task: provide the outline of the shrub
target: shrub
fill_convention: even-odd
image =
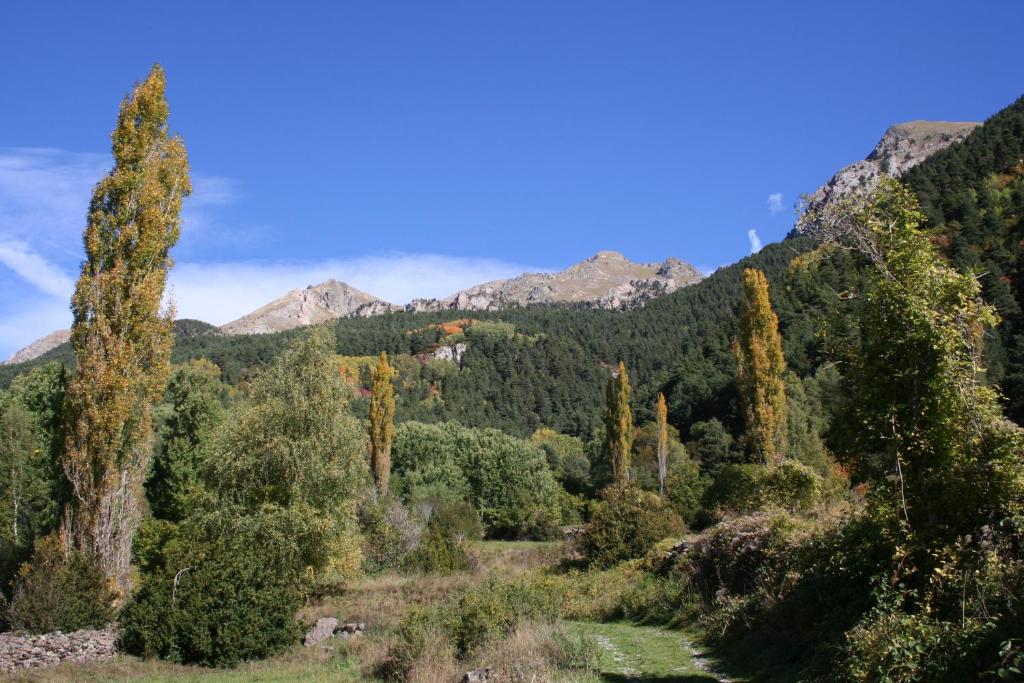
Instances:
[[[447,574],[466,569],[470,563],[463,543],[438,526],[429,525],[423,536],[420,546],[408,559],[407,564],[410,569],[430,573]]]
[[[479,540],[483,537],[483,528],[481,524],[479,515],[472,505],[464,501],[457,501],[439,504],[432,513],[429,526],[437,528],[450,537],[460,542]]]
[[[712,481],[706,476],[702,475],[698,466],[692,460],[682,460],[669,471],[665,487],[665,497],[674,511],[678,514],[688,523],[692,524],[700,511],[702,496]]]
[[[486,644],[509,635],[526,620],[550,620],[557,615],[556,606],[549,595],[535,585],[520,581],[508,584],[500,584],[493,579],[484,584],[464,590],[442,603],[412,610],[403,619],[398,630],[398,639],[390,653],[391,660],[390,673],[393,678],[404,679],[415,663],[430,650],[448,651],[461,660],[465,660]]]
[[[166,544],[162,557],[153,560],[154,569],[145,576],[140,589],[121,617],[122,643],[128,652],[142,656],[222,667],[234,666],[241,661],[269,656],[297,642],[302,629],[294,616],[304,601],[301,586],[305,575],[302,550],[306,544],[298,538],[308,532],[301,522],[278,511],[255,517],[213,518],[191,523],[183,532],[184,541]]]
[[[371,494],[362,501],[359,510],[359,523],[363,538],[362,547],[363,563],[366,570],[371,572],[399,568],[407,562],[409,557],[420,545],[424,529],[421,521],[413,516],[401,502],[393,499],[380,499]]]
[[[644,573],[621,598],[621,606],[622,614],[625,618],[633,621],[656,624],[670,624],[676,621],[688,598],[687,585],[676,577],[655,576]]]
[[[97,561],[77,551],[72,551],[66,559],[56,536],[49,536],[37,543],[31,560],[19,569],[7,615],[10,625],[14,628],[39,633],[57,630],[72,631],[89,627],[102,627],[113,619],[115,595]]]
[[[555,602],[563,618],[588,621],[600,621],[621,617],[621,598],[629,592],[642,574],[635,561],[628,561],[605,570],[591,569],[586,571],[572,570],[565,573],[536,575],[533,579],[533,585],[546,594]]]
[[[580,548],[585,558],[590,564],[601,567],[608,567],[620,561],[641,556],[653,545],[664,538],[680,535],[684,528],[681,518],[658,496],[631,485],[617,485],[606,488],[602,493],[601,501],[596,504],[589,524],[580,541]]]
[[[822,478],[808,466],[791,460],[786,460],[778,465],[768,467],[754,464],[736,464],[725,466],[704,494],[702,501],[704,508],[719,509],[746,514],[774,506],[794,511],[808,509],[821,500],[823,488]]]

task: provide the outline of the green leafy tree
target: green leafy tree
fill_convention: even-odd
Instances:
[[[239,515],[261,515],[277,510],[304,517],[318,529],[318,538],[309,538],[312,549],[342,542],[354,527],[356,493],[366,478],[366,433],[347,409],[352,393],[333,365],[333,335],[326,329],[316,328],[301,336],[252,384],[250,400],[231,414],[214,438],[214,450],[203,469],[203,478],[222,506],[232,506]],[[308,561],[316,569],[332,560],[347,561],[311,551]]]
[[[778,464],[787,454],[787,407],[784,378],[786,364],[782,349],[782,341],[778,329],[778,318],[771,306],[767,279],[761,270],[746,268],[743,273],[743,295],[740,306],[739,336],[733,346],[738,366],[737,383],[746,425],[745,439],[756,459],[764,465]]]
[[[388,363],[387,352],[381,352],[377,366],[371,370],[371,391],[369,417],[370,469],[379,492],[383,496],[387,496],[391,467],[391,453],[394,430],[395,403],[393,391],[392,379],[394,372]]]
[[[967,532],[975,524],[1019,510],[1024,484],[1021,465],[1024,442],[1020,429],[1003,421],[996,393],[982,381],[981,351],[984,331],[996,323],[996,311],[981,299],[977,277],[960,273],[944,262],[920,226],[923,218],[914,195],[896,181],[884,180],[872,194],[852,199],[820,218],[830,244],[853,249],[868,261],[871,274],[867,290],[856,309],[856,326],[846,348],[844,435],[852,453],[862,454],[853,461],[860,477],[876,481],[879,499],[908,529],[924,537]]]
[[[30,544],[34,535],[37,511],[45,507],[49,492],[48,482],[46,477],[45,458],[41,456],[29,412],[17,402],[9,400],[0,404],[0,489],[3,495],[0,505],[4,522],[4,529],[0,536],[8,535],[15,546]]]
[[[432,509],[443,503],[467,499],[478,511],[489,535],[499,537],[543,537],[550,534],[559,517],[558,497],[559,489],[541,449],[494,429],[469,429],[453,423],[434,425],[406,422],[397,426],[393,452],[396,479],[401,481],[400,493],[414,504],[430,505]]]
[[[625,364],[620,361],[616,374],[608,380],[606,393],[605,426],[605,446],[610,459],[613,479],[617,483],[628,483],[633,435],[633,417],[629,402],[631,389]]]
[[[173,311],[160,311],[166,277],[172,263],[169,251],[179,238],[181,200],[191,192],[186,151],[181,139],[168,133],[165,71],[156,65],[122,102],[113,136],[114,169],[95,187],[83,240],[86,256],[72,301],[73,322],[71,338],[77,369],[67,389],[65,473],[73,493],[66,507],[61,537],[67,545],[96,556],[105,574],[115,580],[122,592],[130,590],[129,568],[132,538],[140,520],[142,488],[152,451],[151,409],[164,391],[170,371]]]
[[[213,430],[222,416],[220,369],[209,361],[201,359],[192,361],[175,371],[167,390],[171,406],[171,413],[161,432],[160,446],[154,459],[152,475],[146,484],[147,495],[154,516],[172,521],[181,521],[188,514],[190,506],[190,493],[197,484],[200,466],[207,459]]]
[[[688,453],[692,455],[700,465],[701,471],[713,477],[717,475],[721,469],[735,460],[739,454],[734,448],[734,438],[717,418],[713,418],[709,420],[697,422],[692,425],[690,431],[693,440],[687,444]]]
[[[592,488],[591,473],[591,463],[587,453],[587,447],[583,440],[575,436],[559,433],[550,428],[544,427],[536,431],[529,439],[531,444],[542,449],[546,455],[549,467],[557,479],[568,492],[577,495],[589,492]]]

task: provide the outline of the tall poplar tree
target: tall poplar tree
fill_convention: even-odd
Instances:
[[[372,474],[377,488],[381,495],[387,496],[391,465],[391,451],[394,432],[395,398],[394,400],[392,380],[394,372],[389,364],[386,352],[381,352],[377,366],[371,370],[371,394],[369,414],[370,460]]]
[[[122,102],[112,140],[114,168],[94,189],[83,239],[86,256],[72,301],[73,322],[71,340],[78,368],[68,386],[66,404],[66,438],[63,467],[72,492],[64,510],[61,537],[66,548],[75,548],[95,556],[103,570],[124,593],[131,589],[128,573],[132,540],[141,516],[142,485],[152,450],[151,408],[164,392],[170,372],[173,310],[160,310],[166,278],[172,263],[168,250],[179,240],[181,200],[191,192],[187,154],[181,138],[168,134],[165,71],[157,64]]]
[[[606,394],[606,409],[604,418],[606,430],[606,448],[610,457],[614,482],[620,484],[628,483],[633,432],[633,419],[629,403],[630,387],[625,363],[619,362],[617,375],[609,379]]]
[[[761,463],[767,465],[778,464],[785,457],[787,448],[787,402],[783,377],[785,367],[777,316],[771,306],[767,279],[761,270],[746,268],[743,274],[743,296],[740,307],[739,336],[733,346],[738,365],[737,383],[745,419],[747,444]]]
[[[658,432],[657,445],[657,454],[659,485],[659,494],[664,496],[664,488],[667,475],[668,441],[669,435],[667,417],[668,413],[666,401],[663,393],[659,392],[655,409],[655,413]]]

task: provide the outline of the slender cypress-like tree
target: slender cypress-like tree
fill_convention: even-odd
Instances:
[[[157,64],[122,102],[112,139],[114,169],[95,186],[83,239],[86,256],[72,301],[73,323],[71,341],[78,367],[66,391],[66,439],[63,466],[72,494],[64,509],[61,537],[66,549],[75,548],[95,556],[104,571],[123,593],[130,591],[129,568],[132,540],[141,516],[142,486],[152,451],[151,407],[162,395],[170,374],[173,310],[160,310],[167,274],[173,263],[168,253],[179,237],[181,200],[191,192],[187,154],[181,138],[168,134],[165,71]]]
[[[381,352],[377,366],[371,370],[371,399],[369,411],[369,432],[371,471],[378,490],[381,495],[387,495],[391,464],[391,451],[394,429],[395,402],[393,392],[392,378],[394,373],[388,362],[387,353]]]
[[[633,434],[633,419],[629,403],[630,387],[625,363],[619,362],[617,375],[609,379],[606,395],[606,409],[604,418],[606,430],[606,446],[611,462],[613,479],[615,483],[623,484],[628,482]]]
[[[743,296],[740,309],[739,336],[733,347],[738,363],[737,383],[746,423],[745,441],[761,464],[771,465],[778,464],[785,456],[787,448],[787,402],[783,377],[785,366],[777,317],[771,306],[767,279],[761,270],[746,268],[743,274]]]
[[[659,494],[664,496],[664,489],[667,476],[668,438],[668,426],[667,417],[668,413],[666,401],[663,393],[659,392],[655,409],[656,421],[658,429],[657,450],[658,473],[659,479]]]

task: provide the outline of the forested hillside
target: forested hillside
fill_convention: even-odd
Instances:
[[[851,259],[838,255],[813,273],[792,271],[791,260],[815,246],[811,237],[798,237],[765,247],[761,252],[715,272],[705,280],[627,312],[556,306],[545,306],[472,313],[473,320],[511,323],[515,333],[488,332],[482,327],[448,339],[435,324],[464,318],[466,312],[394,313],[376,317],[341,319],[333,323],[339,355],[368,357],[383,350],[396,357],[417,356],[421,362],[404,362],[399,368],[403,381],[398,384],[398,420],[457,421],[469,426],[491,426],[525,437],[543,425],[588,439],[600,426],[603,387],[609,368],[624,360],[635,383],[634,407],[642,421],[650,419],[658,391],[667,393],[670,421],[687,436],[692,425],[716,417],[735,435],[740,431],[733,382],[735,362],[729,346],[736,333],[736,313],[742,269],[753,266],[766,272],[780,323],[788,367],[801,378],[812,376],[822,360],[822,322],[840,302],[839,293],[856,291],[861,277]],[[987,121],[967,138],[909,170],[904,181],[918,194],[937,239],[958,269],[980,272],[986,297],[998,310],[1004,321],[989,340],[986,355],[990,380],[1002,386],[1009,417],[1024,419],[1024,280],[1021,271],[1024,205],[1024,100],[1019,100]],[[177,322],[174,362],[204,357],[218,364],[228,385],[243,382],[282,351],[297,333],[228,336],[199,321]],[[0,368],[0,387],[26,368],[52,360],[70,362],[69,346],[63,345],[31,363]],[[468,342],[460,364],[425,359],[438,345]]]
[[[963,143],[951,146],[907,173],[903,180],[918,196],[923,210],[953,264],[962,271],[972,270],[980,275],[985,298],[994,305],[1003,320],[996,333],[989,338],[986,354],[990,379],[1002,386],[1008,416],[1019,422],[1024,421],[1024,259],[1024,97],[988,120]]]

